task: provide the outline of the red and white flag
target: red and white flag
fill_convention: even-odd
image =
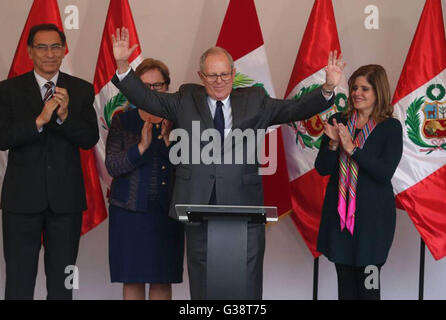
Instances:
[[[394,116],[400,120],[403,127],[403,156],[392,180],[393,187],[399,203],[408,213],[415,226],[435,259],[439,259],[446,256],[446,42],[441,2],[440,0],[427,0],[424,7],[417,29],[406,59],[392,102],[394,106]]]
[[[323,132],[322,122],[336,112],[345,110],[347,99],[347,84],[344,77],[342,82],[336,89],[335,104],[330,108],[308,120],[282,125],[282,131],[289,177],[293,212],[291,217],[311,252],[316,259],[320,254],[317,250],[317,239],[324,196],[328,178],[319,176],[314,167],[315,159],[319,150]],[[315,0],[299,50],[286,92],[285,97],[289,99],[299,99],[302,95],[311,91],[322,85],[325,81],[325,73],[324,68],[327,64],[329,51],[336,50],[341,52],[333,9],[332,0]]]
[[[16,51],[8,77],[11,78],[33,70],[33,63],[28,54],[27,47],[27,40],[31,27],[38,24],[47,23],[55,24],[60,30],[64,30],[57,2],[57,0],[34,0],[33,4],[31,8]],[[95,157],[93,150],[84,150],[80,149],[81,161],[86,192],[87,206],[87,210],[83,212],[82,234],[84,234],[102,222],[107,216],[104,200],[97,172]],[[71,68],[70,57],[67,44],[66,54],[61,66],[61,71],[72,75]]]
[[[117,66],[113,54],[113,49],[111,35],[115,33],[117,28],[126,27],[129,31],[130,41],[131,45],[135,44],[139,45],[129,59],[131,67],[135,69],[142,60],[140,45],[130,6],[127,0],[111,0],[109,6],[101,42],[93,84],[95,89],[95,107],[98,118],[99,124],[100,139],[95,148],[97,163],[99,174],[103,182],[109,188],[112,180],[107,171],[105,165],[105,146],[109,128],[114,115],[127,110],[128,102],[124,95],[115,87],[111,80],[116,72]]]
[[[254,2],[253,0],[231,0],[228,7],[220,32],[216,45],[225,48],[232,56],[234,60],[234,64],[237,72],[234,81],[234,88],[250,86],[262,86],[271,97],[275,97],[262,34]],[[269,134],[277,134],[277,170],[274,175],[263,175],[264,197],[264,201],[265,205],[277,206],[279,215],[291,210],[291,206],[288,188],[288,179],[280,130],[277,131]],[[266,150],[272,150],[268,144],[269,140],[267,136],[265,139],[265,146]]]

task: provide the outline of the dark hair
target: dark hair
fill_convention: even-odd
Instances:
[[[169,70],[168,68],[162,61],[151,58],[146,58],[139,64],[135,71],[135,75],[139,77],[146,72],[150,70],[154,69],[158,70],[161,74],[163,78],[167,88],[168,89],[169,87],[170,81],[171,83]]]
[[[30,30],[29,35],[27,40],[27,44],[28,48],[33,46],[33,42],[36,34],[41,31],[54,31],[58,33],[62,43],[62,46],[65,46],[66,42],[66,38],[64,33],[54,24],[41,24],[33,26]]]
[[[368,65],[362,66],[355,71],[348,80],[349,94],[347,102],[348,107],[344,114],[349,118],[351,117],[355,109],[354,110],[351,94],[353,85],[358,77],[363,76],[365,77],[367,81],[372,87],[376,97],[376,103],[371,115],[372,118],[378,123],[388,118],[391,118],[393,113],[393,107],[391,104],[391,97],[390,86],[385,69],[379,65],[372,64]]]

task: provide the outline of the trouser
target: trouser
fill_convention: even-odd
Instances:
[[[24,214],[19,213],[3,212],[2,218],[3,228],[3,239],[4,255],[6,266],[6,275],[5,298],[9,300],[33,299],[35,284],[38,268],[38,262],[41,245],[43,239],[44,251],[44,260],[47,290],[47,299],[53,299],[68,300],[72,299],[71,281],[66,281],[67,277],[73,274],[73,269],[69,269],[68,273],[65,273],[67,266],[74,266],[77,258],[82,222],[82,213],[64,214],[55,213],[48,209],[40,213]]]
[[[361,267],[351,266],[349,265],[335,264],[337,273],[338,283],[338,294],[339,300],[380,300],[380,276],[382,264],[374,266],[366,270],[367,266]]]

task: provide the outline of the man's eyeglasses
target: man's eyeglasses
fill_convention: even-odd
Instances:
[[[33,45],[32,47],[36,49],[39,52],[46,52],[49,50],[53,51],[54,52],[59,52],[65,47],[60,44],[55,44],[49,45],[43,44],[39,44],[37,45]]]
[[[165,84],[165,82],[159,82],[151,84],[149,83],[145,83],[146,86],[153,90],[158,90],[162,89]]]
[[[231,72],[218,74],[206,74],[202,72],[201,73],[206,79],[209,83],[213,83],[216,82],[219,77],[220,77],[222,81],[226,82],[231,80],[232,78],[232,70]]]

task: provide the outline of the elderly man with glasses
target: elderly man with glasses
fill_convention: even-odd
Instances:
[[[190,84],[182,85],[176,93],[161,93],[148,89],[137,79],[129,66],[128,59],[137,45],[130,47],[128,30],[124,27],[112,36],[114,54],[118,69],[113,82],[133,104],[151,113],[173,121],[175,127],[180,128],[188,132],[191,162],[182,162],[176,166],[176,178],[170,212],[170,216],[175,216],[175,204],[201,204],[262,206],[263,202],[262,177],[258,174],[259,162],[251,163],[194,163],[197,154],[209,146],[201,140],[201,134],[193,134],[194,123],[199,122],[201,130],[217,129],[222,139],[215,139],[208,143],[220,145],[224,141],[224,151],[235,147],[232,143],[226,144],[225,138],[231,130],[254,130],[265,129],[272,125],[307,119],[328,108],[333,102],[333,90],[340,82],[344,66],[342,59],[331,52],[326,70],[326,83],[321,87],[306,95],[299,100],[282,100],[270,98],[262,88],[256,87],[233,89],[233,83],[236,72],[232,58],[228,52],[222,48],[216,47],[210,48],[201,56],[199,76],[204,85]],[[185,225],[190,291],[192,299],[206,299],[206,263],[207,229],[206,223],[190,224]],[[249,223],[248,228],[247,269],[247,292],[246,299],[262,299],[263,261],[265,246],[265,226]],[[248,150],[243,141],[242,149],[245,154]],[[194,145],[198,145],[199,151],[195,151]]]

